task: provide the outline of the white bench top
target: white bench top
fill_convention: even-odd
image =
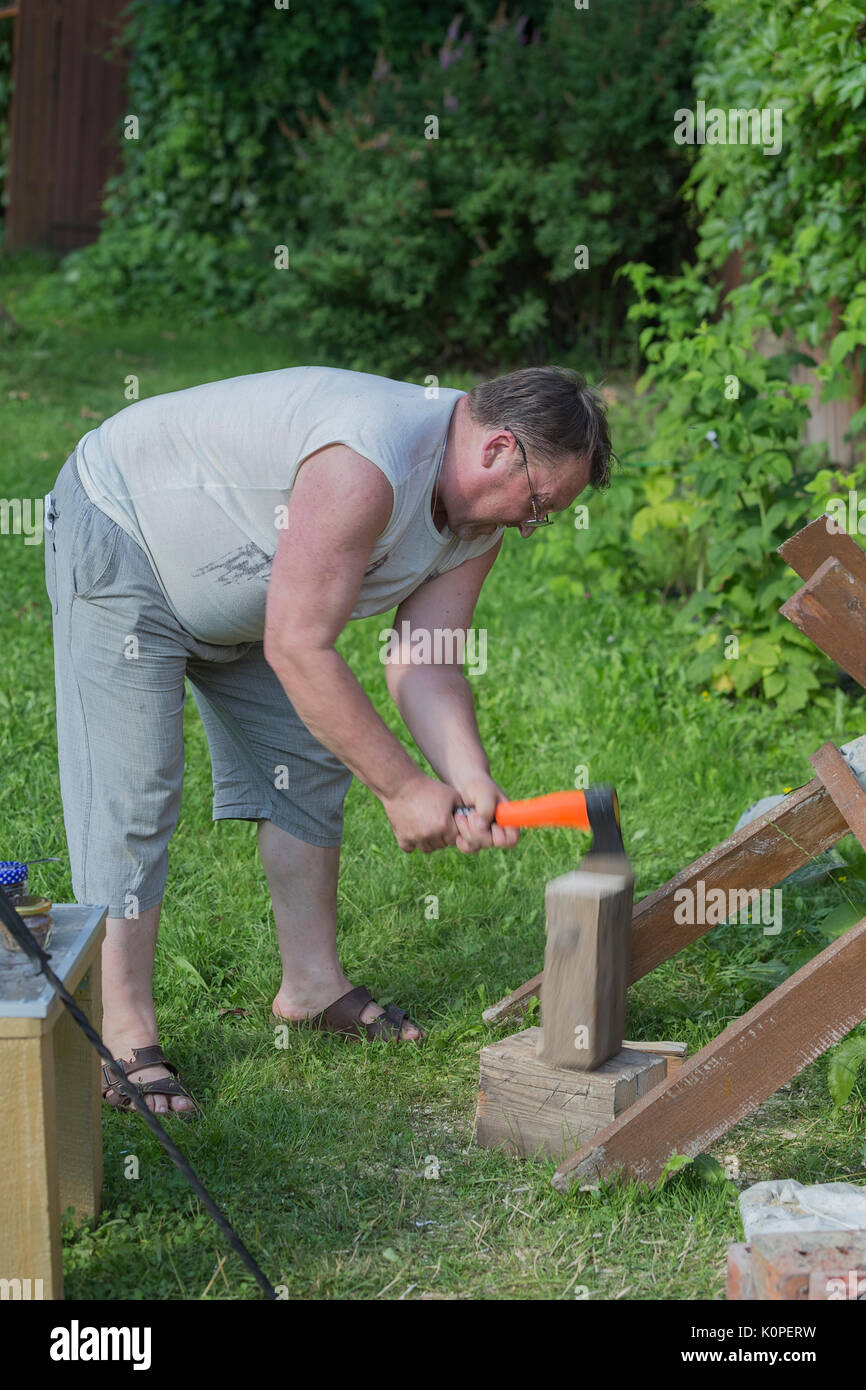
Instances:
[[[81,959],[100,932],[107,914],[107,907],[84,904],[55,904],[51,907],[52,927],[47,952],[51,958],[49,964],[56,975],[67,985]],[[56,996],[53,987],[39,969],[35,961],[23,951],[9,951],[0,942],[0,1018],[21,1017],[46,1018]]]

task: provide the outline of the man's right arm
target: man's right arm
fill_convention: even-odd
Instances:
[[[458,834],[450,810],[456,802],[453,789],[424,775],[378,715],[352,672],[333,645],[352,614],[375,541],[388,524],[393,504],[392,488],[379,468],[344,445],[330,445],[303,462],[296,476],[288,511],[288,523],[280,536],[269,582],[263,652],[303,722],[382,801],[402,848],[436,849],[457,842]]]

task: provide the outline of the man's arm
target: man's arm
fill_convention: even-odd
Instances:
[[[392,487],[377,466],[343,445],[331,445],[306,459],[297,473],[288,513],[288,525],[280,535],[269,582],[263,652],[300,717],[316,738],[338,756],[382,801],[402,848],[429,850],[460,842],[451,810],[455,803],[455,790],[424,775],[383,722],[334,644],[353,611],[375,541],[387,525],[393,505]]]
[[[398,608],[394,622],[398,640],[393,642],[386,670],[387,687],[409,731],[437,774],[460,792],[462,803],[477,807],[477,814],[467,819],[464,837],[476,847],[510,847],[517,843],[518,831],[497,826],[493,820],[496,803],[506,795],[491,778],[489,764],[478,730],[472,690],[459,662],[441,659],[458,654],[461,647],[457,634],[462,634],[462,650],[469,650],[468,634],[480,589],[500,550],[501,540],[484,553],[421,585]],[[411,664],[412,634],[427,635],[431,654],[440,656],[439,664]],[[402,643],[403,623],[408,622],[408,643]]]

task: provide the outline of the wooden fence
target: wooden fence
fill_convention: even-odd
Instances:
[[[98,234],[101,194],[106,179],[119,162],[127,57],[109,58],[127,0],[19,0],[16,5],[0,8],[0,17],[14,15],[15,22],[6,231],[6,245],[11,251],[33,246],[68,250],[94,240]]]

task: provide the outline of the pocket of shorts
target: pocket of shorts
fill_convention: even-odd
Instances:
[[[45,586],[51,605],[52,613],[56,615],[58,611],[56,584],[56,556],[53,532],[45,531],[44,539],[45,557]]]
[[[121,530],[113,520],[91,503],[80,516],[72,544],[73,555],[72,564],[73,589],[76,597],[88,599],[112,577],[119,546]]]

